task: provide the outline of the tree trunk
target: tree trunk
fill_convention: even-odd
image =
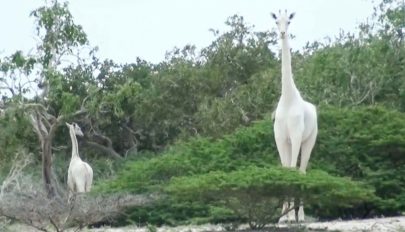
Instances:
[[[52,198],[55,197],[55,189],[52,182],[52,152],[51,148],[52,144],[51,145],[51,140],[47,138],[43,138],[45,139],[42,142],[42,168],[44,184],[45,189],[47,193],[48,198]]]

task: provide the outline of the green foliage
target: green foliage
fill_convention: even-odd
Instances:
[[[215,216],[210,216],[209,208],[199,202],[193,201],[188,201],[178,200],[170,198],[165,198],[159,201],[158,201],[151,205],[143,207],[139,207],[129,208],[125,213],[125,217],[121,217],[117,218],[115,225],[131,224],[144,225],[151,224],[160,226],[165,225],[173,226],[186,223],[194,223],[199,224],[208,222],[215,218]],[[221,219],[225,216],[221,211]]]
[[[405,22],[400,15],[404,15],[404,5],[399,1],[384,1],[377,8],[372,21],[360,25],[358,34],[352,33],[341,33],[334,42],[324,43],[316,42],[307,45],[303,54],[296,54],[293,61],[295,78],[301,91],[315,102],[331,104],[341,106],[347,106],[383,104],[388,107],[404,110],[405,66],[405,51],[403,30]]]
[[[274,67],[276,62],[274,54],[269,50],[268,46],[273,45],[277,43],[277,38],[275,33],[265,32],[252,32],[253,26],[247,24],[244,20],[243,16],[233,15],[226,20],[225,24],[230,27],[230,31],[224,33],[220,35],[218,31],[212,30],[217,38],[210,46],[202,50],[202,57],[207,61],[206,66],[214,75],[210,76],[211,80],[216,82],[217,96],[223,96],[231,89],[240,84],[246,83],[255,73],[259,73],[270,67]]]
[[[133,116],[133,126],[143,131],[143,134],[149,142],[144,144],[146,147],[154,149],[158,148],[168,142],[172,142],[182,131],[190,131],[193,126],[193,115],[197,110],[197,108],[206,92],[207,88],[204,84],[203,77],[199,68],[195,68],[185,60],[176,60],[173,64],[168,64],[163,67],[156,73],[150,77],[150,84],[149,88],[142,92],[138,107]]]
[[[0,127],[2,128],[2,132],[0,134],[0,179],[9,169],[16,154],[19,150],[23,149],[31,151],[35,151],[38,149],[37,144],[37,140],[29,125],[29,123],[22,112],[15,109],[11,109],[4,112],[2,116],[0,116]],[[24,144],[20,143],[25,140]]]
[[[272,129],[271,122],[257,122],[256,127],[242,128],[236,133],[217,140],[202,137],[193,139],[186,142],[180,142],[167,150],[164,154],[149,159],[145,158],[132,162],[128,162],[115,180],[113,181],[102,183],[95,187],[96,191],[118,192],[127,191],[140,193],[155,192],[160,192],[172,177],[187,176],[206,173],[218,170],[231,171],[236,170],[241,167],[252,165],[265,166],[278,163],[278,158],[274,152],[275,150],[274,143],[268,142],[272,140],[270,136]],[[206,222],[210,221],[219,222],[225,220],[235,220],[235,216],[232,216],[228,213],[222,214],[217,210],[213,210],[214,206],[207,206],[199,202],[174,199],[170,198],[165,198],[162,202],[158,202],[150,208],[142,208],[130,209],[128,213],[130,220],[161,224],[169,224],[173,225],[190,221]],[[125,221],[128,219],[121,219]]]
[[[275,145],[271,120],[258,121],[249,127],[242,127],[232,134],[216,139],[201,137],[178,143],[160,155],[150,159],[143,159],[127,163],[123,171],[119,173],[116,179],[98,186],[98,191],[127,191],[140,193],[151,192],[162,192],[174,178],[191,178],[188,184],[204,191],[203,187],[196,187],[204,183],[212,187],[220,188],[221,184],[233,184],[230,179],[221,182],[221,178],[232,178],[225,175],[234,172],[236,176],[234,181],[239,180],[241,185],[256,182],[255,178],[262,177],[269,181],[264,183],[277,187],[281,191],[288,192],[292,194],[297,193],[288,188],[305,180],[305,188],[312,193],[321,194],[323,188],[330,189],[330,192],[323,192],[323,203],[318,205],[314,203],[310,211],[317,216],[330,217],[335,217],[339,215],[350,216],[361,216],[381,213],[392,214],[402,210],[405,205],[402,175],[402,166],[405,143],[404,133],[405,117],[402,113],[377,107],[365,107],[352,109],[323,106],[319,108],[319,135],[309,167],[324,170],[333,175],[352,177],[355,180],[360,180],[376,189],[377,198],[373,202],[348,210],[344,202],[350,202],[348,195],[353,194],[352,200],[356,201],[355,195],[359,194],[359,199],[365,196],[360,193],[349,193],[353,191],[357,191],[355,187],[339,185],[340,179],[322,176],[319,172],[310,172],[303,180],[293,174],[285,176],[291,181],[290,185],[286,185],[287,190],[278,185],[274,178],[283,180],[284,171],[277,174],[276,168],[267,174],[274,177],[249,175],[237,172],[253,166],[258,170],[262,168],[267,169],[280,163]],[[278,194],[282,194],[273,189],[266,191]],[[311,199],[307,197],[308,202],[316,202],[317,198]],[[332,207],[332,203],[341,203]],[[264,181],[257,180],[258,185]],[[196,180],[201,178],[202,183]],[[208,177],[203,176],[208,173]],[[218,179],[214,178],[219,175]]]
[[[50,61],[55,58],[53,53],[55,50],[57,54],[61,54],[73,47],[76,47],[88,43],[87,36],[84,32],[81,26],[74,23],[73,18],[68,8],[68,3],[66,2],[62,4],[57,1],[51,1],[51,6],[44,6],[32,11],[31,15],[35,18],[37,24],[36,28],[37,30],[37,34],[43,42],[40,48],[44,53],[42,60],[42,66],[48,67]]]
[[[126,166],[115,181],[106,184],[101,188],[107,191],[121,191],[142,192],[154,190],[163,183],[167,182],[171,177],[199,174],[217,170],[232,171],[244,166],[255,165],[260,166],[278,163],[278,157],[275,152],[276,150],[271,136],[272,132],[272,123],[268,121],[257,122],[254,127],[242,128],[237,132],[223,138],[215,140],[203,137],[195,138],[183,143],[180,142],[176,145],[170,148],[163,154],[154,158],[141,160],[133,162],[128,162]]]
[[[206,199],[222,199],[227,196],[238,194],[242,191],[250,193],[264,194],[269,197],[281,198],[281,202],[285,199],[302,197],[304,201],[310,203],[317,203],[325,205],[343,205],[365,200],[366,199],[372,197],[372,192],[363,190],[358,183],[353,182],[346,178],[334,177],[322,171],[316,170],[312,170],[306,174],[302,174],[297,171],[275,166],[260,167],[254,166],[250,166],[230,172],[216,171],[205,174],[173,178],[165,189],[169,193],[186,200],[202,197]],[[253,199],[254,195],[249,197]]]
[[[279,77],[272,74],[273,70],[255,74],[246,84],[235,87],[235,89],[222,98],[207,99],[201,103],[198,111],[195,116],[197,122],[197,129],[200,135],[207,135],[215,137],[219,137],[226,133],[229,133],[235,130],[235,125],[249,125],[253,122],[259,119],[263,119],[269,112],[269,110],[274,109],[276,100],[279,94]]]
[[[405,192],[404,183],[402,176],[405,174],[403,169],[405,149],[405,115],[396,111],[389,110],[379,107],[357,107],[356,109],[338,108],[323,106],[319,110],[319,133],[316,147],[311,158],[311,167],[322,169],[330,173],[342,176],[350,176],[357,180],[361,180],[372,185],[376,188],[376,194],[383,199],[381,202],[376,202],[377,209],[383,211],[380,213],[393,213],[405,210],[405,202],[403,201]]]
[[[173,178],[166,189],[170,195],[185,201],[190,200],[201,199],[206,203],[216,204],[231,209],[238,218],[248,221],[252,229],[256,228],[260,228],[269,223],[273,223],[277,222],[281,215],[281,208],[283,201],[294,198],[304,200],[306,207],[316,204],[326,208],[341,207],[348,207],[352,205],[375,200],[372,190],[366,188],[360,184],[351,181],[345,178],[334,177],[327,174],[325,172],[313,170],[304,175],[295,170],[289,170],[284,168],[272,166],[263,168],[255,166],[251,166],[230,172],[217,171],[206,174]]]

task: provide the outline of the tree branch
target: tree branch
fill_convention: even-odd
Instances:
[[[38,112],[35,112],[35,116],[32,114],[30,114],[31,123],[38,136],[42,143],[45,138],[46,138],[48,134],[48,130],[47,129],[44,125],[41,120]]]
[[[55,121],[51,126],[49,132],[49,136],[52,138],[54,135],[58,126],[65,120],[66,115],[61,115],[57,117]],[[81,109],[77,111],[70,115],[68,116],[75,117],[76,117],[82,114],[88,113],[86,109]]]
[[[101,150],[106,153],[110,155],[115,158],[120,159],[124,159],[111,147],[102,145],[92,141],[86,141],[85,144],[98,149]]]
[[[22,152],[17,152],[14,158],[12,167],[11,167],[9,172],[8,174],[0,186],[0,199],[4,194],[7,188],[9,188],[12,183],[14,182],[17,187],[18,191],[19,189],[19,181],[22,175],[22,170],[32,162],[32,155],[31,153],[27,154],[25,154]]]

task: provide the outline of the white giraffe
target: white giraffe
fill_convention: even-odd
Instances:
[[[288,15],[286,10],[283,14],[280,10],[278,17],[272,12],[272,16],[276,21],[280,35],[281,45],[282,49],[281,54],[282,66],[281,70],[282,76],[282,85],[281,96],[278,103],[275,114],[274,128],[275,140],[283,168],[284,167],[296,168],[300,149],[301,151],[301,158],[299,170],[305,174],[309,159],[316,140],[318,131],[317,122],[317,116],[316,107],[302,98],[294,82],[292,73],[291,62],[291,55],[289,43],[288,27],[292,18],[294,17],[294,13]],[[279,220],[282,221],[295,221],[295,212],[292,210]],[[300,205],[298,213],[298,221],[304,221],[304,213],[303,206]],[[287,209],[294,208],[294,202],[284,203],[283,208],[283,214]]]
[[[89,192],[91,188],[93,176],[93,171],[89,164],[81,160],[80,156],[79,158],[78,145],[76,135],[83,136],[83,133],[80,127],[75,123],[70,124],[66,123],[66,124],[69,129],[72,145],[72,155],[70,163],[68,170],[68,181],[67,179],[69,190],[69,199],[71,198],[72,194],[78,192],[78,193],[83,192]]]

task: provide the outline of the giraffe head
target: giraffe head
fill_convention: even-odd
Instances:
[[[80,136],[84,136],[84,135],[81,129],[77,123],[73,122],[72,124],[66,123],[66,125],[67,125],[69,129],[73,129],[73,131],[74,131],[76,135]]]
[[[291,21],[295,14],[295,13],[288,14],[286,9],[282,14],[281,10],[279,10],[279,15],[277,16],[276,14],[272,13],[271,14],[272,16],[276,21],[277,26],[280,33],[281,40],[282,39],[284,39],[287,33],[288,27]]]

